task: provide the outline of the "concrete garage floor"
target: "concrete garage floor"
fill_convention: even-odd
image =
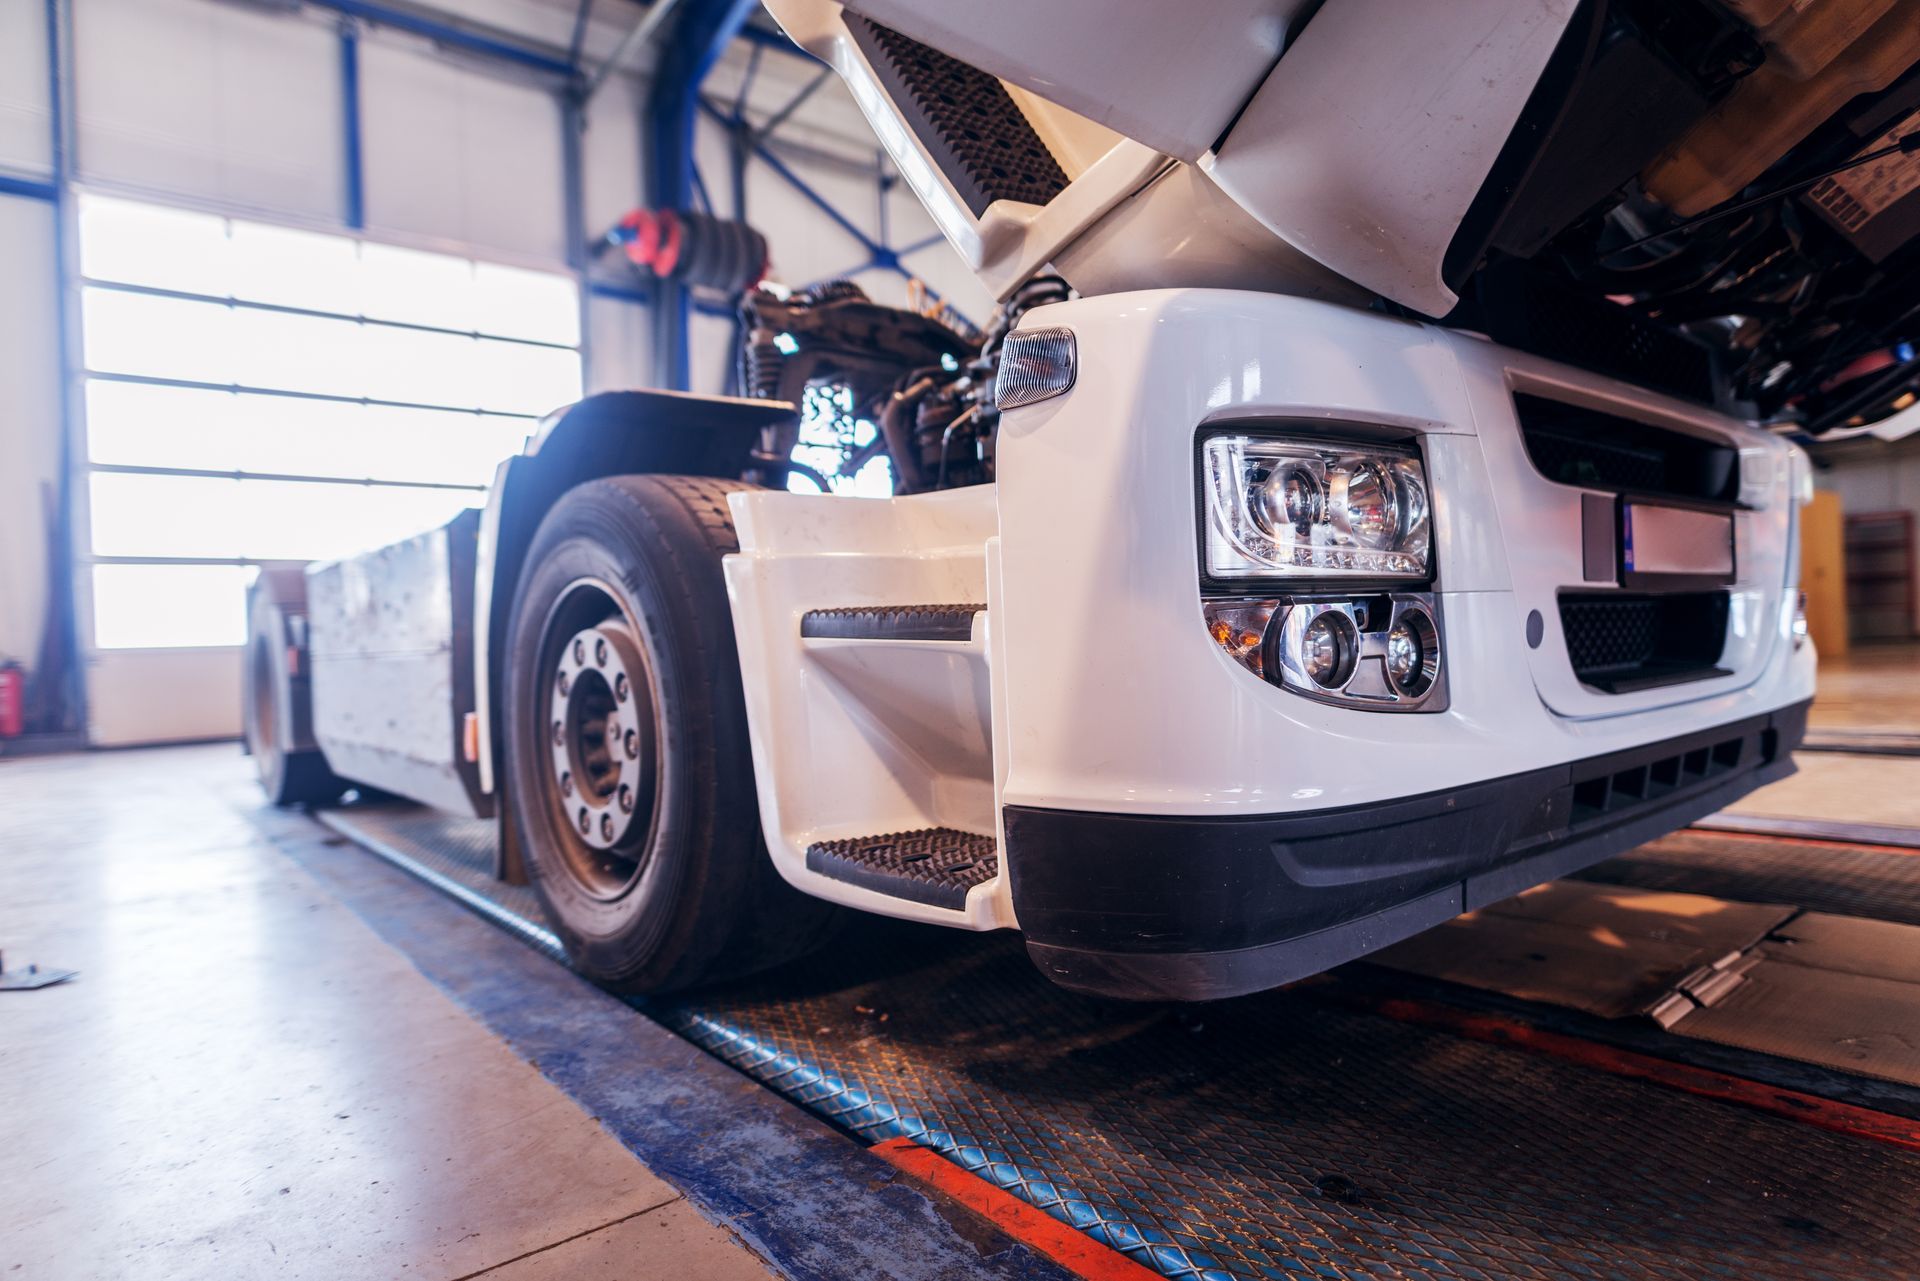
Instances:
[[[396,951],[381,921],[336,876],[248,817],[260,809],[247,762],[228,744],[0,762],[0,942],[10,968],[32,961],[81,970],[77,982],[0,999],[0,1277],[659,1277],[720,1281],[771,1276],[763,1261],[635,1159],[636,1150],[700,1194],[662,1147],[625,1145],[430,978],[434,966]],[[1920,826],[1920,759],[1804,753],[1801,774],[1743,804],[1757,814],[1831,813]],[[1813,722],[1920,727],[1920,646],[1870,656],[1826,684]],[[895,1199],[893,1228],[847,1199],[825,1214],[782,1191],[760,1209],[789,1204],[788,1229],[809,1237],[834,1218],[858,1236],[913,1241],[925,1276],[975,1275],[942,1262],[955,1228]],[[328,859],[362,855],[296,814],[282,820]],[[825,1240],[821,1276],[876,1275]],[[694,1070],[625,1067],[642,1096]],[[588,1022],[540,1050],[514,1043],[543,1064],[573,1052]],[[500,945],[569,986],[585,986],[502,937]],[[619,1110],[573,1090],[620,1134]],[[491,938],[494,931],[448,903],[443,908]],[[726,1220],[780,1256],[729,1210]]]
[[[761,1279],[771,1274],[755,1255],[696,1211],[528,1063],[470,1017],[262,835],[235,805],[249,768],[231,745],[0,762],[0,942],[9,969],[33,962],[81,971],[76,981],[0,998],[0,1278],[400,1277]]]
[[[1920,828],[1920,758],[1910,753],[1911,745],[1920,740],[1920,644],[1879,644],[1857,647],[1845,659],[1822,661],[1816,698],[1808,720],[1810,741],[1825,733],[1852,736],[1858,750],[1846,752],[1805,750],[1795,755],[1799,773],[1747,796],[1726,811],[1741,818],[1807,820],[1866,825],[1889,829]],[[1906,754],[1872,754],[1873,748],[1892,746]]]
[[[1815,730],[1850,731],[1912,735],[1920,732],[1920,643],[1880,643],[1856,645],[1844,658],[1823,659],[1820,667],[1818,692],[1809,725]]]

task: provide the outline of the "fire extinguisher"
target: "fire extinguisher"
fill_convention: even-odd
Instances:
[[[18,662],[8,661],[0,664],[0,738],[10,738],[19,736],[23,733],[24,721],[25,673]]]

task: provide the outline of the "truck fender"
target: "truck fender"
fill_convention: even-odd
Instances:
[[[515,589],[535,530],[559,497],[581,483],[609,476],[648,473],[682,474],[737,478],[743,475],[763,429],[791,423],[798,411],[790,402],[650,390],[596,393],[539,421],[523,452],[500,463],[481,518],[475,564],[474,680],[479,778],[482,792],[497,794],[500,719],[495,714],[502,692],[501,662]],[[500,873],[517,880],[517,860],[503,839]],[[503,836],[512,830],[505,811],[511,798],[495,795]]]

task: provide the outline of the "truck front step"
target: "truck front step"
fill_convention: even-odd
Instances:
[[[831,878],[903,900],[937,907],[962,910],[971,887],[991,881],[998,873],[998,859],[994,838],[942,827],[904,832],[817,842],[807,847],[807,869]]]
[[[809,611],[802,617],[801,634],[804,639],[821,639],[968,642],[972,637],[974,616],[986,612],[984,604],[926,604],[818,609]]]

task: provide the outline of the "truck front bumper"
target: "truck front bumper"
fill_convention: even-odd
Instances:
[[[1002,813],[1014,906],[1034,962],[1053,980],[1071,989],[1126,999],[1211,1000],[1267,989],[1324,970],[1555,877],[1589,866],[1723,808],[1749,791],[1793,773],[1791,753],[1805,735],[1807,701],[1768,714],[1639,747],[1429,794],[1377,804],[1282,814],[1195,817],[1081,812],[1008,804]]]

